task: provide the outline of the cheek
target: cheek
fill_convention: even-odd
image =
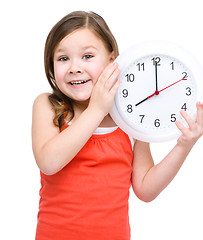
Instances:
[[[54,65],[54,75],[57,85],[59,86],[63,79],[64,74],[63,73],[63,69],[61,69],[58,65]]]
[[[92,75],[92,76],[95,82],[96,82],[104,70],[108,64],[106,64],[96,63],[98,64],[94,64],[94,67],[93,65],[91,69]]]
[[[98,66],[97,65],[94,69],[93,73],[94,77],[94,79],[98,80],[99,77],[103,71],[103,68],[102,68]]]

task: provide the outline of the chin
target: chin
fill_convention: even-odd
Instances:
[[[89,103],[90,98],[90,94],[89,96],[82,96],[75,98],[74,97],[74,101],[75,101],[82,104],[85,103]]]

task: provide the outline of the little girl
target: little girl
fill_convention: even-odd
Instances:
[[[129,189],[131,185],[137,197],[146,202],[152,201],[171,181],[177,173],[193,146],[203,133],[203,104],[197,102],[197,119],[195,123],[183,110],[181,114],[190,127],[185,127],[179,122],[175,122],[182,134],[172,151],[159,163],[155,166],[150,151],[149,144],[134,140],[133,148],[129,137],[114,123],[109,114],[116,93],[119,86],[119,65],[113,61],[119,55],[116,41],[104,20],[98,15],[92,12],[83,12],[79,11],[68,14],[53,27],[48,36],[45,47],[45,69],[47,78],[53,90],[53,94],[45,93],[36,98],[33,108],[33,124],[32,128],[33,150],[37,164],[41,172],[41,186],[36,240],[130,240],[130,230],[128,212]]]

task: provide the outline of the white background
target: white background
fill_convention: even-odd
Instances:
[[[60,0],[25,1],[21,0],[7,1],[0,5],[0,115],[0,136],[1,140],[0,153],[0,218],[1,222],[0,231],[0,239],[5,240],[30,240],[34,239],[37,220],[38,203],[39,199],[38,194],[40,186],[39,172],[32,153],[31,142],[31,129],[32,105],[35,98],[40,93],[50,91],[49,86],[44,73],[43,60],[44,43],[48,33],[54,24],[69,12],[76,10],[91,10],[97,12],[106,20],[117,40],[121,52],[136,43],[148,40],[167,40],[180,44],[194,54],[202,64],[203,42],[203,18],[201,1],[172,0],[168,1],[159,0],[109,1],[82,0],[78,1]],[[130,220],[132,232],[132,240],[147,240],[151,239],[162,240],[175,240],[186,239],[203,240],[203,230],[202,226],[203,220],[203,176],[202,172],[203,166],[203,139],[201,138],[190,154],[176,178],[162,193],[156,200],[150,203],[141,202],[131,192],[130,199]],[[155,162],[159,162],[170,150],[177,141],[152,145],[152,150]]]

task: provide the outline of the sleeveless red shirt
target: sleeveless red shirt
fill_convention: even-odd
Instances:
[[[87,142],[81,150],[62,170],[55,174],[50,176],[41,173],[41,184],[38,220],[36,235],[36,240],[130,240],[130,230],[128,210],[129,189],[131,185],[132,161],[133,157],[132,146],[129,137],[118,127],[114,132],[101,135],[93,135]]]

